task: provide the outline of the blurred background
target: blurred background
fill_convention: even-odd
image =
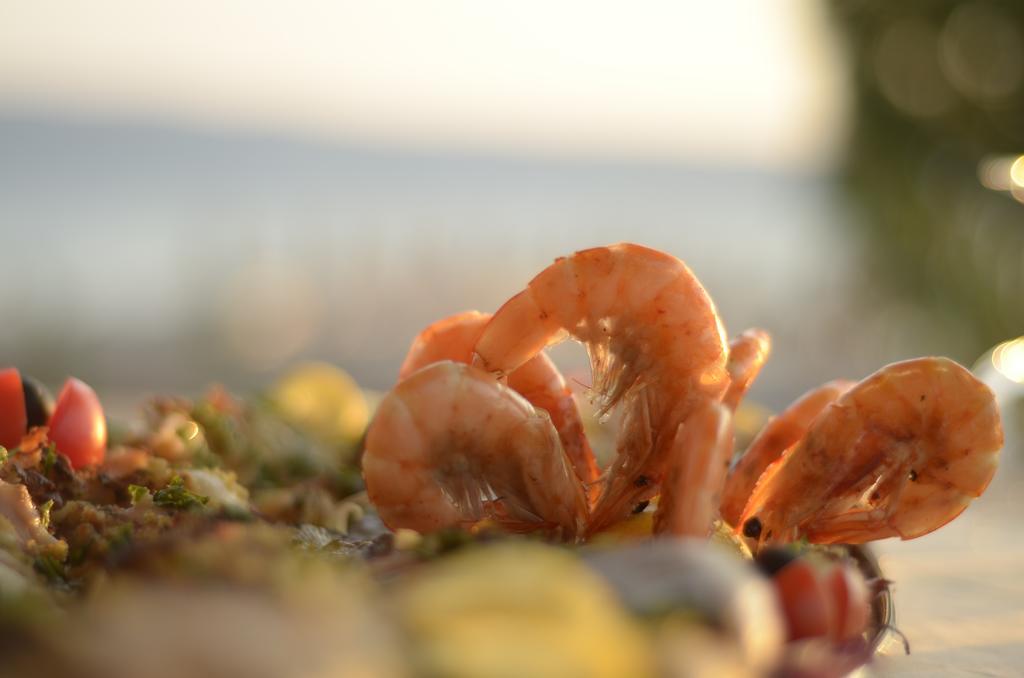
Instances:
[[[559,254],[628,239],[686,259],[714,297],[730,333],[761,325],[775,337],[774,355],[753,396],[774,409],[826,378],[863,376],[889,360],[942,353],[970,365],[991,346],[1024,334],[1024,6],[1016,2],[755,1],[616,3],[586,1],[430,2],[307,0],[298,3],[0,0],[0,360],[56,386],[69,372],[92,383],[115,411],[151,392],[195,393],[214,380],[242,392],[265,383],[299,360],[318,358],[340,364],[369,389],[388,389],[412,335],[435,318],[469,308],[492,311]],[[569,346],[555,356],[583,380],[583,349]],[[1016,370],[1024,381],[1024,347],[1019,347]]]

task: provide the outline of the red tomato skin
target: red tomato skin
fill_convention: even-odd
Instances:
[[[107,440],[107,431],[105,417],[99,400],[93,389],[83,382],[74,378],[69,378],[61,389],[49,425],[49,438],[55,444],[58,451],[68,457],[73,468],[77,469],[101,463],[105,456]]]
[[[840,642],[858,637],[866,630],[870,616],[870,594],[869,589],[860,572],[838,563],[824,578],[825,587],[832,601],[833,617],[831,627],[833,639]]]
[[[787,565],[776,574],[773,580],[787,624],[790,641],[814,637],[825,637],[829,634],[830,606],[826,591],[819,579],[815,567],[802,559],[797,559]]]
[[[17,446],[26,432],[27,422],[27,415],[21,378],[19,371],[15,368],[7,368],[0,371],[0,445],[10,449]]]

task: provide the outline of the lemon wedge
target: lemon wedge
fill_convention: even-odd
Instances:
[[[319,362],[303,363],[290,371],[271,389],[270,396],[285,417],[294,424],[308,430],[318,436],[331,441],[340,440],[353,442],[362,435],[368,423],[369,409],[364,393],[353,378],[344,371],[330,364]]]

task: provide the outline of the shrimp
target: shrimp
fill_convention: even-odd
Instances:
[[[730,408],[721,403],[708,400],[699,404],[677,433],[681,448],[696,451],[706,450],[705,454],[691,452],[680,459],[670,468],[662,485],[662,491],[654,517],[653,526],[655,534],[670,534],[674,536],[707,537],[719,502],[718,492],[722,486],[729,458],[733,448],[733,432]],[[713,441],[709,447],[704,441]]]
[[[546,354],[540,353],[508,375],[508,386],[528,400],[533,405],[549,414],[561,441],[562,446],[572,463],[574,471],[584,485],[596,489],[599,473],[594,455],[585,434],[577,405],[572,393],[558,369]],[[466,364],[471,363],[473,348],[491,316],[477,311],[468,311],[450,316],[435,322],[425,329],[415,338],[399,371],[400,381],[425,365],[441,360],[450,360]]]
[[[573,540],[586,524],[588,508],[583,488],[574,473],[548,416],[487,373],[464,364],[446,361],[431,364],[406,378],[384,397],[368,430],[362,464],[367,493],[387,527],[432,532],[446,527],[471,526],[486,518],[511,531],[542,531]]]
[[[843,380],[834,380],[804,394],[784,411],[769,421],[749,445],[746,452],[736,460],[727,474],[720,507],[721,517],[731,525],[738,525],[744,508],[758,480],[767,467],[782,455],[784,451],[802,439],[814,420],[825,408],[853,386],[854,382]]]
[[[668,468],[687,454],[711,454],[715,440],[686,440],[699,448],[684,449],[680,428],[699,404],[721,401],[729,383],[725,334],[713,302],[690,270],[678,258],[637,245],[620,244],[585,250],[555,261],[498,310],[476,343],[474,364],[498,375],[509,374],[545,348],[572,336],[588,349],[602,416],[621,403],[622,421],[617,442],[617,456],[605,476],[605,486],[591,515],[588,533],[597,532],[627,516],[636,505],[656,495]]]
[[[436,321],[423,330],[415,337],[399,370],[399,380],[403,380],[417,370],[429,364],[444,360],[449,360],[468,364],[472,357],[472,349],[490,316],[476,311],[465,311]]]
[[[764,330],[756,328],[747,330],[730,342],[728,357],[727,368],[730,378],[730,383],[725,395],[723,401],[729,408],[735,410],[767,360],[771,347],[770,335]]]
[[[744,510],[740,530],[760,545],[804,538],[814,543],[858,543],[895,536],[905,540],[924,535],[950,522],[986,489],[996,469],[1004,437],[993,392],[963,367],[946,358],[921,358],[888,365],[854,386],[815,418],[806,436],[764,472]]]

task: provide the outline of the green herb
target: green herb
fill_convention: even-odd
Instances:
[[[155,492],[152,499],[158,506],[183,510],[187,509],[200,508],[208,502],[208,497],[196,494],[185,488],[183,479],[179,476],[174,476],[165,487]]]
[[[51,555],[43,555],[36,558],[34,564],[35,569],[49,580],[54,581],[61,581],[65,580],[65,575],[64,566],[58,559]]]
[[[116,528],[108,538],[108,542],[110,550],[115,551],[121,550],[127,547],[133,541],[134,531],[133,526],[127,523]]]
[[[199,402],[189,414],[193,420],[200,426],[201,432],[211,451],[218,456],[230,459],[236,458],[240,452],[235,426],[230,417],[216,409],[213,405],[207,402]]]
[[[55,444],[51,442],[43,451],[41,460],[41,464],[44,474],[48,474],[57,462],[57,449]]]
[[[0,465],[7,461],[9,455],[8,451],[4,446],[0,445]]]
[[[127,488],[133,506],[144,500],[149,494],[149,489],[141,485],[129,484]]]
[[[50,522],[50,514],[54,503],[54,499],[49,499],[39,507],[38,511],[40,516],[40,521],[43,528],[48,530]]]
[[[69,548],[69,552],[66,561],[69,566],[74,567],[83,563],[86,559],[94,540],[91,536],[88,540],[78,543],[72,543]]]

